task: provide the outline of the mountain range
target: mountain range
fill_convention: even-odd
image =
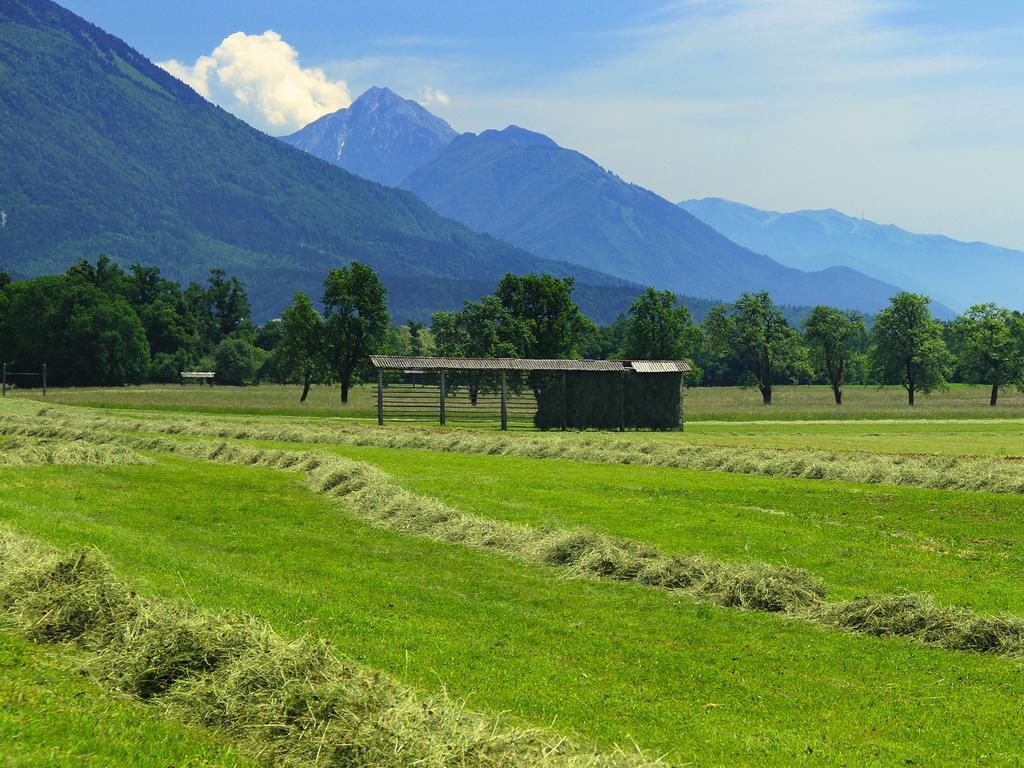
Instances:
[[[768,289],[778,301],[793,305],[827,302],[872,312],[884,305],[897,287],[841,267],[807,272],[792,268],[737,244],[653,192],[625,182],[579,152],[563,148],[547,136],[518,127],[457,135],[450,125],[415,102],[384,88],[372,87],[345,108],[321,118],[282,140],[367,178],[409,189],[441,214],[543,257],[574,263],[636,283],[670,289],[683,295],[730,299],[745,291]]]
[[[202,280],[212,267],[221,267],[246,281],[257,320],[278,314],[298,288],[318,297],[325,272],[356,258],[378,269],[390,290],[390,308],[397,318],[422,319],[490,291],[504,273],[546,272],[576,278],[582,308],[598,322],[610,322],[647,285],[671,289],[696,308],[710,299],[729,300],[744,291],[769,290],[780,304],[807,306],[821,302],[874,313],[901,287],[917,288],[916,269],[882,271],[866,258],[796,262],[791,254],[765,255],[738,233],[736,242],[689,211],[615,175],[582,154],[520,127],[461,134],[423,107],[384,88],[371,88],[345,109],[322,117],[282,141],[265,135],[212,104],[120,40],[49,0],[2,0],[0,12],[0,269],[17,278],[61,271],[75,261],[105,252],[120,264],[154,264],[176,281]]]
[[[313,157],[251,127],[217,107],[120,40],[48,0],[2,0],[0,9],[0,270],[20,278],[61,271],[79,259],[104,252],[123,265],[139,262],[158,266],[176,281],[203,280],[211,267],[220,267],[245,279],[258,320],[278,314],[298,288],[318,298],[326,271],[356,258],[377,268],[392,291],[392,313],[403,320],[412,308],[399,297],[416,297],[428,280],[432,296],[417,298],[418,316],[480,297],[482,284],[493,287],[505,272],[542,272],[575,276],[580,284],[602,289],[598,305],[585,308],[606,321],[608,305],[627,306],[640,287],[580,266],[547,260],[440,216],[411,193],[372,182]]]
[[[963,242],[939,235],[919,235],[892,225],[883,225],[832,210],[805,210],[789,213],[762,210],[720,198],[706,198],[678,203],[681,207],[739,244],[766,254],[791,267],[813,270],[843,264],[877,278],[926,294],[960,312],[977,303],[994,302],[1017,309],[1024,309],[1024,252],[978,242]]]
[[[433,158],[458,135],[450,125],[412,100],[402,98],[387,88],[371,87],[347,107],[322,117],[282,140],[307,152],[365,178],[384,184],[395,186],[416,169]]]
[[[412,191],[438,212],[539,255],[579,264],[637,283],[665,288],[684,294],[729,300],[745,291],[768,290],[780,303],[801,305],[826,303],[873,312],[883,307],[898,288],[844,267],[808,272],[793,269],[739,245],[655,193],[624,181],[579,152],[563,148],[548,137],[513,125],[505,129],[462,134],[402,182],[402,186]]]

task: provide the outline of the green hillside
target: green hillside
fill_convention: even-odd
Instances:
[[[176,280],[200,279],[216,265],[246,280],[258,318],[276,313],[298,287],[317,294],[326,270],[355,258],[374,265],[400,293],[420,278],[496,281],[505,272],[545,271],[577,275],[581,282],[608,286],[624,283],[583,268],[543,260],[439,216],[411,194],[363,180],[263,134],[211,104],[123,42],[47,0],[3,0],[0,9],[0,267],[18,278],[59,271],[79,259],[105,252],[121,264],[139,262],[156,265]]]

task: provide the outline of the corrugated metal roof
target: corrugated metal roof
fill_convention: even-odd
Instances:
[[[645,360],[634,360],[632,361],[625,361],[627,365],[631,367],[636,373],[657,373],[690,372],[691,366],[685,361],[673,361],[659,360],[655,361]]]
[[[472,358],[378,355],[370,355],[371,362],[377,369],[390,369],[405,370],[412,369],[427,370],[550,371],[611,372],[620,372],[630,367],[638,373],[687,372],[691,367],[684,361],[627,361],[530,359],[508,358]],[[637,367],[637,362],[661,367],[641,370]]]
[[[529,371],[621,371],[623,367],[619,362],[599,360],[563,360],[541,359],[495,358],[421,357],[417,356],[370,355],[371,362],[376,368],[387,369],[454,370]]]

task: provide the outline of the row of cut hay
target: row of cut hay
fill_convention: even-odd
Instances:
[[[299,424],[245,423],[205,418],[166,419],[100,416],[47,407],[34,420],[11,419],[11,430],[19,423],[86,424],[101,429],[224,438],[430,450],[435,451],[715,471],[788,478],[821,479],[877,484],[1016,494],[1024,493],[1024,463],[993,458],[968,456],[930,456],[831,451],[710,446],[650,441],[626,440],[605,435],[502,435],[458,430],[446,431],[410,428],[383,429],[358,425],[315,426]]]
[[[85,651],[87,669],[111,686],[162,707],[181,719],[211,727],[242,741],[279,764],[298,766],[512,768],[522,766],[593,768],[659,765],[637,753],[586,751],[547,731],[518,727],[469,712],[445,696],[421,697],[385,676],[335,655],[325,643],[307,639],[287,641],[251,617],[208,614],[172,603],[141,599],[117,578],[97,552],[85,550],[64,556],[8,531],[0,530],[0,623],[40,643],[73,643]]]
[[[805,571],[785,566],[725,563],[700,556],[667,556],[640,542],[593,532],[519,525],[467,514],[433,499],[407,491],[385,473],[369,465],[330,454],[308,451],[265,449],[240,444],[123,434],[96,430],[91,438],[104,443],[127,443],[138,449],[178,454],[223,463],[305,472],[310,489],[345,501],[349,510],[376,527],[491,551],[534,564],[557,567],[572,576],[604,578],[684,591],[710,603],[773,612],[794,611],[818,604],[825,593],[819,581]],[[47,428],[36,424],[37,432]]]
[[[104,466],[148,463],[150,460],[119,444],[98,445],[79,438],[66,440],[38,439],[27,437],[20,437],[0,442],[0,466],[17,467],[48,465],[97,465]]]
[[[821,585],[805,571],[783,566],[729,564],[698,556],[667,556],[641,543],[589,531],[578,531],[518,525],[470,515],[402,488],[382,471],[362,463],[331,456],[309,472],[307,482],[313,490],[345,500],[358,516],[378,527],[485,550],[497,551],[524,562],[561,568],[571,576],[604,578],[685,591],[709,603],[766,611],[791,611],[818,604],[825,593]]]
[[[765,563],[730,563],[699,556],[667,556],[642,543],[589,531],[530,527],[469,515],[430,498],[405,490],[384,472],[366,464],[323,453],[271,449],[202,440],[185,440],[106,433],[102,439],[129,442],[139,449],[175,453],[218,462],[293,470],[305,473],[310,489],[346,501],[347,508],[369,523],[390,530],[499,553],[521,561],[559,568],[568,575],[609,579],[685,592],[695,598],[715,605],[781,613],[861,635],[899,637],[950,650],[981,652],[1016,657],[1024,652],[1024,620],[1013,616],[982,616],[968,609],[943,607],[924,595],[876,595],[838,602],[826,602],[823,582],[804,570]]]

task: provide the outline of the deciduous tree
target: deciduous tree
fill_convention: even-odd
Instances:
[[[670,291],[659,291],[649,288],[638,297],[629,308],[625,334],[624,355],[629,358],[659,360],[677,360],[689,358],[700,336],[700,330],[694,324],[688,310],[682,306],[678,306],[676,296]]]
[[[753,376],[762,395],[764,404],[769,406],[772,401],[772,386],[775,378],[797,369],[803,361],[799,335],[788,323],[767,292],[745,293],[732,305],[717,305],[711,308],[704,320],[705,339],[709,351],[718,356],[735,355]]]
[[[826,376],[832,388],[836,405],[842,405],[842,388],[855,361],[863,352],[866,345],[867,333],[863,317],[857,312],[840,310],[829,306],[819,305],[814,308],[804,323],[804,337],[811,355],[811,361],[819,375]]]
[[[880,381],[901,384],[908,392],[908,405],[914,406],[916,392],[928,393],[946,387],[951,366],[951,357],[942,336],[942,325],[933,318],[929,307],[930,299],[926,296],[908,292],[902,292],[891,298],[889,305],[876,316],[872,334],[873,347],[871,353],[872,364]]]
[[[511,317],[520,324],[523,334],[519,352],[523,357],[549,359],[571,358],[578,354],[581,345],[594,328],[593,323],[583,315],[572,297],[574,282],[572,278],[556,278],[546,274],[521,276],[506,274],[499,284],[496,295],[501,304]]]
[[[289,374],[297,375],[303,386],[300,402],[306,401],[312,382],[323,373],[326,366],[325,352],[326,348],[324,319],[315,308],[307,294],[298,290],[294,296],[292,304],[281,314],[281,338],[275,353],[279,357],[281,369]]]
[[[1013,385],[1024,386],[1024,315],[989,303],[973,306],[963,315],[954,320],[951,330],[960,372],[970,380],[988,384],[991,388],[990,405],[995,406],[1001,389]]]
[[[341,403],[347,403],[353,376],[360,367],[366,365],[368,355],[377,351],[386,342],[389,326],[389,317],[386,307],[386,288],[371,267],[353,261],[349,266],[331,270],[324,283],[325,338],[328,360],[341,386]]]
[[[465,302],[463,309],[456,312],[437,312],[432,319],[432,332],[437,352],[442,355],[456,357],[515,357],[524,345],[527,337],[523,322],[514,317],[495,296],[486,296],[478,302]],[[488,383],[488,378],[481,372],[464,372],[453,381],[453,385],[466,384],[472,405],[476,405],[479,392]]]

